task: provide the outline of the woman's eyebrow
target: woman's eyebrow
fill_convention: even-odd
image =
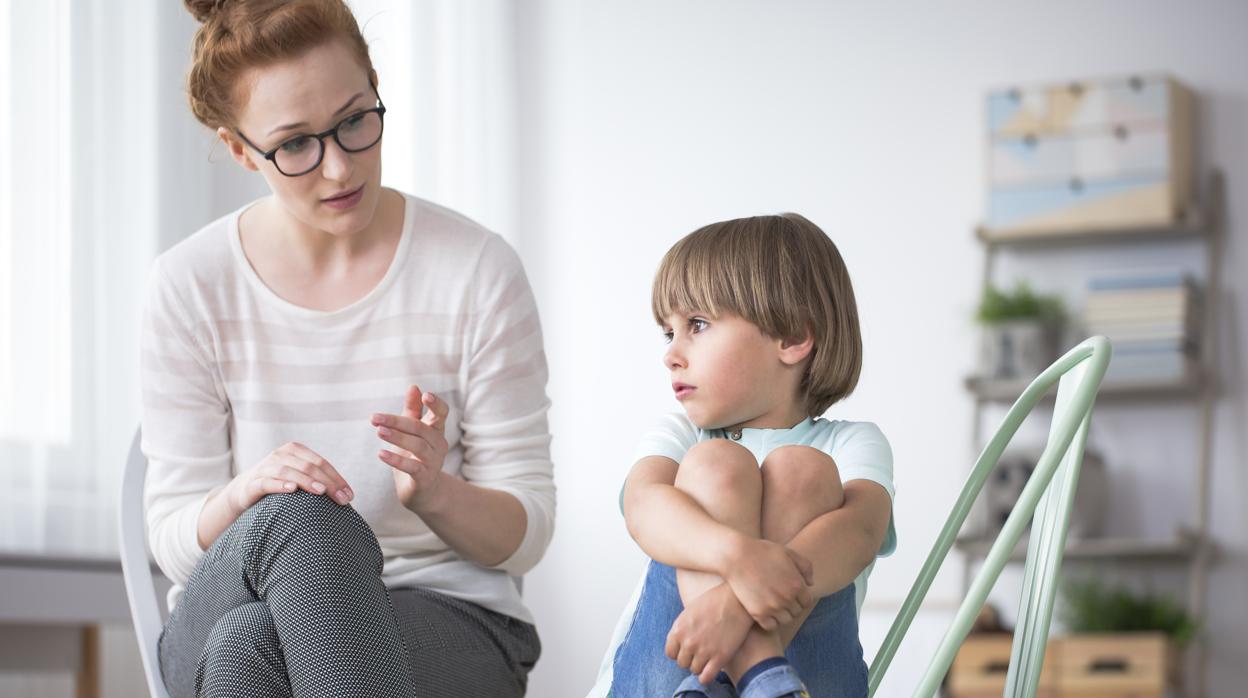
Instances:
[[[305,127],[308,125],[305,121],[279,126],[269,132],[267,136],[271,136],[282,131]],[[360,97],[364,96],[364,93],[360,92],[351,97],[349,101],[337,110],[332,116],[336,117],[344,112],[352,106]]]

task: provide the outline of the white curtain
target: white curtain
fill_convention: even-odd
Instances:
[[[137,422],[137,328],[145,271],[155,249],[155,124],[149,41],[138,39],[151,31],[150,13],[120,14],[114,4],[95,0],[0,1],[0,211],[0,549],[104,556],[115,548],[115,500],[125,445]]]
[[[386,185],[427,198],[467,215],[515,243],[516,211],[516,122],[515,3],[510,0],[349,0],[367,42],[380,80],[379,91],[388,109],[383,152],[383,179]]]
[[[120,4],[103,0],[0,0],[0,550],[108,556],[116,547],[115,502],[126,449],[139,418],[138,325],[147,271],[153,255],[265,190],[258,175],[241,172],[187,110],[183,84],[195,23],[179,2],[135,0]],[[383,160],[385,183],[456,209],[515,241],[514,8],[510,0],[349,0],[371,47],[388,111]]]

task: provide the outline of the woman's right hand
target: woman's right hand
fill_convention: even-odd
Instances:
[[[813,567],[810,561],[792,549],[771,541],[745,537],[723,577],[748,613],[765,630],[773,630],[796,618],[813,603],[810,587],[813,583]]]
[[[318,495],[326,494],[342,506],[353,500],[353,492],[345,480],[330,463],[314,451],[299,443],[289,442],[274,450],[257,465],[240,473],[226,487],[227,500],[236,517],[268,494],[287,493],[299,489]]]

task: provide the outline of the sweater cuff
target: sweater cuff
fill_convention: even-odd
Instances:
[[[175,582],[182,585],[186,584],[205,551],[198,543],[198,522],[206,502],[220,490],[222,486],[218,486],[195,501],[189,502],[176,513],[173,523],[174,536],[173,541],[174,545],[166,565],[162,565],[163,571]]]
[[[512,555],[500,563],[489,568],[505,571],[512,576],[522,576],[535,567],[544,554],[553,534],[552,517],[546,513],[529,492],[501,487],[493,488],[505,492],[517,498],[524,510],[526,519],[525,533],[519,545]]]

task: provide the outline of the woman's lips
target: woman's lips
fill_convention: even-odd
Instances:
[[[362,198],[364,188],[363,184],[355,190],[344,195],[322,200],[322,203],[332,208],[339,209],[346,209],[351,208],[358,204]]]

